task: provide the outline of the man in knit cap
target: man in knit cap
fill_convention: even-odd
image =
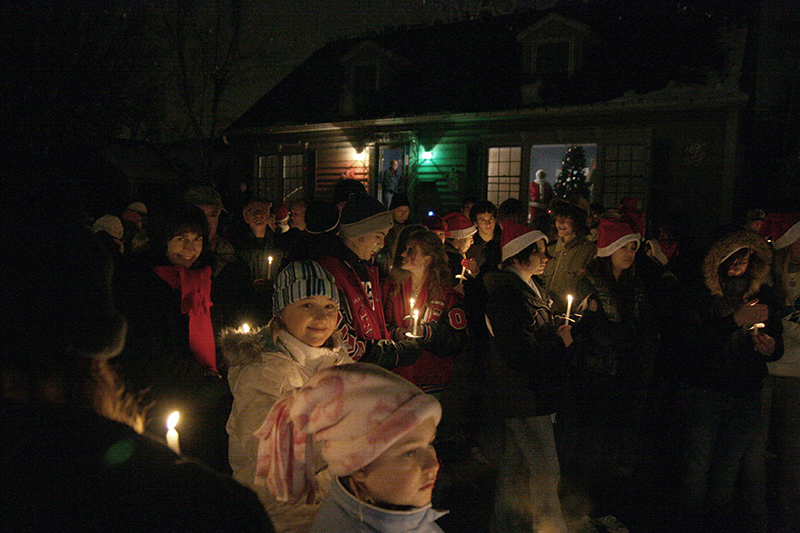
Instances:
[[[422,352],[415,340],[393,342],[386,326],[381,295],[378,267],[371,265],[371,260],[383,246],[385,237],[392,224],[392,215],[379,201],[365,193],[357,193],[350,196],[342,209],[339,224],[339,240],[327,256],[319,257],[318,262],[333,275],[340,292],[341,303],[338,331],[353,360],[374,363],[389,369],[413,363]]]

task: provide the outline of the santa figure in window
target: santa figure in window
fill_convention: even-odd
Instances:
[[[550,202],[553,197],[553,189],[546,179],[547,174],[543,169],[539,169],[536,173],[535,180],[530,183],[529,212],[529,219],[532,221],[538,216],[545,213]]]

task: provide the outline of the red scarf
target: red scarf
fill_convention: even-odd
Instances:
[[[174,289],[181,289],[181,313],[189,315],[189,339],[190,349],[200,363],[216,372],[216,352],[214,334],[210,314],[210,308],[212,304],[210,297],[211,281],[211,267],[207,266],[199,269],[190,269],[176,265],[158,266],[154,268],[154,272]]]
[[[366,266],[372,286],[373,307],[358,275],[350,266],[336,258],[329,256],[318,258],[317,262],[333,276],[337,286],[345,295],[352,320],[352,327],[359,339],[372,340],[391,339],[386,326],[380,286],[379,272],[376,267]]]

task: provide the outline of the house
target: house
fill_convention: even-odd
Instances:
[[[548,170],[550,184],[554,183],[566,147],[584,145],[593,200],[614,208],[624,196],[638,196],[652,219],[679,215],[683,223],[696,227],[731,220],[739,165],[741,113],[749,98],[739,87],[747,34],[733,18],[664,4],[631,12],[608,2],[577,2],[558,9],[520,12],[498,17],[478,17],[420,27],[403,27],[330,43],[318,50],[236,121],[225,133],[237,174],[252,176],[254,189],[274,200],[297,195],[327,199],[336,181],[344,176],[360,180],[376,195],[380,175],[392,159],[400,159],[417,214],[431,210],[449,211],[466,195],[484,197],[498,203],[511,196],[527,201],[530,182],[540,168]]]

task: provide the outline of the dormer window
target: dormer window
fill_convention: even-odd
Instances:
[[[370,64],[354,65],[353,70],[352,78],[353,95],[354,99],[357,104],[361,103],[376,93],[379,87],[378,66],[375,62]]]
[[[533,74],[537,76],[560,73],[570,74],[574,70],[571,63],[571,44],[569,40],[555,40],[535,43],[533,63]]]
[[[590,34],[589,28],[583,24],[557,14],[549,14],[533,26],[519,34],[518,39],[523,48],[523,71],[533,78],[539,78],[555,74],[563,74],[570,76],[581,68],[583,60],[583,48]]]

